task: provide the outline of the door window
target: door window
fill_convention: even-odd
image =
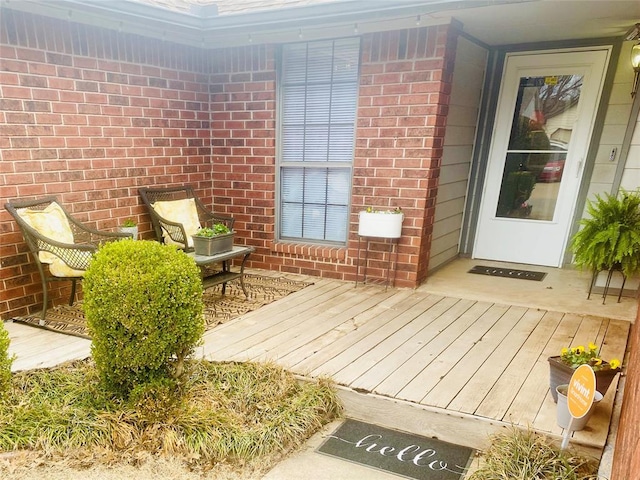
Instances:
[[[557,76],[542,76],[520,77],[515,107],[496,211],[496,217],[521,218],[543,221],[552,221],[555,212],[569,144],[576,117],[577,107],[583,83],[583,75],[559,75]]]

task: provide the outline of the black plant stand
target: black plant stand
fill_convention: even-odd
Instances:
[[[386,268],[386,273],[385,292],[389,285],[394,286],[397,268],[398,246],[398,242],[399,238],[375,237],[361,236],[359,234],[358,241],[357,270],[356,277],[356,288],[360,277],[361,254],[362,242],[366,243],[365,250],[365,254],[363,272],[363,279],[362,283],[366,284],[367,278],[368,256],[370,248],[369,249],[371,240],[382,242],[387,244],[390,246],[388,252],[384,252],[383,253],[383,260],[386,253],[388,253],[388,258]],[[393,272],[393,277],[391,277],[391,272]]]
[[[616,265],[608,270],[607,278],[604,289],[603,296],[603,304],[605,304],[606,299],[614,272],[619,272],[622,277],[622,285],[621,285],[618,297],[617,302],[620,303],[625,284],[627,279],[620,265]],[[594,270],[593,273],[587,299],[590,299],[590,297],[598,276],[601,271],[607,271],[605,270]]]

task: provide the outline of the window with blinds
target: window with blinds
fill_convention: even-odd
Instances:
[[[343,243],[347,240],[358,86],[359,39],[344,39],[283,45],[281,61],[279,119],[279,239]]]

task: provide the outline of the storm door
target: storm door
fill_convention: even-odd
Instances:
[[[609,54],[608,50],[561,53],[521,54],[507,56],[496,116],[473,256],[479,258],[547,266],[561,266],[568,238],[584,167]]]

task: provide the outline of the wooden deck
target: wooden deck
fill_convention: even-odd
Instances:
[[[316,284],[207,332],[199,353],[211,359],[223,361],[273,361],[304,377],[330,376],[340,385],[348,414],[395,428],[418,432],[478,448],[486,447],[487,435],[512,424],[559,436],[563,431],[555,423],[556,408],[548,389],[548,356],[556,355],[563,346],[596,343],[605,358],[623,358],[630,324],[626,321],[431,294],[426,291],[388,288],[318,279]],[[15,368],[31,368],[89,355],[89,341],[9,323],[8,327],[12,340],[11,349],[19,354]],[[573,443],[597,455],[605,446],[615,393],[615,383],[596,410],[586,429],[573,435]]]

